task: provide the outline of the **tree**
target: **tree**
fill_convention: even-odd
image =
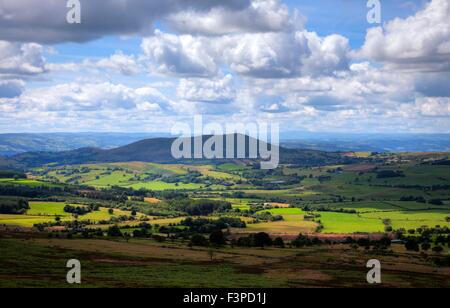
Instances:
[[[135,210],[134,209],[131,213],[131,217],[132,215],[133,217],[137,215],[137,211]]]
[[[262,232],[261,232],[254,235],[254,244],[256,247],[260,247],[263,248],[266,246],[271,246],[273,243],[272,239],[270,238],[269,234]]]
[[[406,249],[410,251],[420,251],[420,248],[418,243],[416,239],[414,238],[409,238],[406,240],[405,247]]]
[[[208,240],[203,236],[199,234],[194,234],[191,238],[190,245],[193,246],[197,246],[204,247],[208,246]]]
[[[123,236],[127,243],[128,243],[131,237],[129,233],[125,233]]]
[[[427,242],[423,242],[425,243],[422,243],[421,248],[423,251],[427,251],[430,250],[431,246],[431,244]]]
[[[216,246],[221,246],[225,244],[226,243],[226,239],[222,231],[221,230],[217,230],[217,231],[212,232],[209,239],[211,244],[212,244]]]
[[[214,261],[214,257],[215,253],[213,249],[209,249],[208,251],[208,255],[210,258],[211,262]]]
[[[383,236],[378,243],[380,247],[381,246],[386,248],[390,247],[392,243],[391,239],[387,236]]]
[[[109,228],[107,233],[109,237],[122,237],[122,232],[121,232],[119,227],[117,226],[113,226],[109,227]]]
[[[281,237],[277,237],[274,241],[273,243],[275,247],[284,248],[285,246],[285,244],[282,238]]]
[[[109,215],[113,215],[114,213],[114,209],[111,208],[109,209],[108,210]]]

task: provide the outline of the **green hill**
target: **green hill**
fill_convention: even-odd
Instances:
[[[136,161],[160,163],[222,163],[231,161],[226,159],[209,160],[205,159],[198,160],[188,159],[176,159],[172,157],[171,149],[175,138],[156,138],[142,140],[128,145],[108,150],[96,148],[81,148],[76,150],[59,152],[31,152],[17,155],[7,159],[3,158],[0,162],[0,168],[2,160],[5,167],[2,169],[16,167],[16,169],[37,167],[48,164],[63,165],[94,163],[127,162]],[[293,164],[301,166],[310,166],[332,164],[344,164],[358,161],[358,159],[346,157],[338,153],[310,150],[288,149],[280,147],[280,163],[289,164]],[[249,157],[249,144],[256,141],[245,135],[246,157]],[[209,136],[203,136],[202,144],[211,137]],[[193,149],[194,149],[194,138],[189,138]],[[257,162],[258,160],[247,158],[243,160]],[[237,154],[236,148],[237,138],[235,138],[235,154]],[[226,153],[226,146],[224,146],[224,153]]]

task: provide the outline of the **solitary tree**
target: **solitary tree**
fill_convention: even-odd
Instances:
[[[211,262],[214,261],[214,257],[215,253],[213,249],[209,249],[208,251],[208,255],[210,258]]]
[[[273,244],[272,240],[269,235],[269,234],[262,232],[254,235],[254,244],[256,247],[260,247],[263,248],[266,246],[270,246]]]
[[[225,244],[226,242],[225,236],[221,230],[217,230],[217,231],[212,232],[210,236],[210,243],[213,245],[217,246],[221,246]]]

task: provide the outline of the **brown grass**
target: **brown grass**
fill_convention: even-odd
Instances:
[[[162,201],[156,198],[146,197],[148,198],[144,198],[144,201],[151,204],[157,204],[161,202]]]

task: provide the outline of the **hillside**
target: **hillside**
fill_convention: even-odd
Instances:
[[[16,168],[29,168],[41,166],[47,164],[66,165],[92,163],[125,162],[136,161],[162,163],[193,163],[194,161],[189,159],[183,159],[179,160],[172,158],[171,149],[174,138],[155,138],[142,140],[128,145],[112,149],[86,148],[82,148],[70,151],[54,152],[32,152],[20,154],[7,159],[3,158],[5,166],[15,165]],[[348,163],[355,162],[356,158],[345,157],[339,153],[310,150],[289,149],[280,147],[280,162],[305,166]],[[246,146],[247,150],[250,142],[250,138],[246,136]],[[203,136],[204,143],[210,136]],[[195,161],[204,163],[209,160],[205,160]],[[218,160],[215,162],[221,162],[224,160]],[[224,147],[224,152],[226,151],[226,147]],[[191,141],[193,145],[192,137]]]

